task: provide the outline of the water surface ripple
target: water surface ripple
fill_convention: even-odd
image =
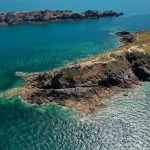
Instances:
[[[150,84],[145,82],[143,85],[134,89],[129,92],[128,96],[118,95],[111,100],[105,101],[107,107],[99,111],[95,114],[87,116],[80,117],[75,113],[68,109],[63,108],[56,106],[50,106],[46,109],[26,105],[17,100],[12,102],[12,100],[8,102],[4,101],[0,103],[0,114],[1,114],[0,118],[1,122],[0,127],[0,149],[5,150],[21,150],[34,149],[45,150],[88,150],[111,150],[109,149],[118,150],[149,150],[150,146],[150,92],[149,94]],[[82,119],[86,117],[86,119]]]

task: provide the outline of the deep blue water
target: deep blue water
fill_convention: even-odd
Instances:
[[[61,9],[66,10],[83,11],[89,9],[108,10],[123,11],[125,15],[118,18],[108,18],[87,20],[72,22],[67,22],[43,24],[27,24],[8,27],[0,27],[0,91],[5,90],[20,84],[20,79],[14,75],[16,71],[30,72],[41,71],[45,71],[62,66],[73,61],[110,50],[118,46],[118,40],[112,33],[121,30],[137,31],[150,29],[150,0],[92,0],[78,0],[74,1],[62,0],[0,0],[0,11],[19,11],[49,9],[54,10]],[[144,83],[143,85],[129,92],[129,96],[125,97],[121,95],[114,97],[113,101],[108,101],[108,108],[98,111],[96,115],[88,116],[89,122],[80,122],[78,114],[69,109],[63,108],[56,105],[50,105],[46,107],[32,106],[20,101],[17,96],[9,100],[0,100],[0,150],[26,150],[30,149],[37,150],[84,150],[130,150],[134,149],[141,150],[150,150],[150,127],[149,118],[150,114],[149,103],[150,98],[149,91],[150,87],[149,83]]]

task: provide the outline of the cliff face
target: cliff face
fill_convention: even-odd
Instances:
[[[139,80],[146,81],[150,81],[150,55],[146,55],[143,53],[127,53],[126,57],[127,59],[130,63],[131,64],[133,73],[137,76]]]
[[[102,12],[94,10],[90,10],[80,13],[78,13],[70,11],[53,11],[43,10],[45,11],[41,11],[23,12],[14,12],[4,13],[0,13],[0,25],[12,25],[22,23],[31,23],[38,22],[36,23],[45,22],[59,21],[70,20],[75,20],[80,19],[93,18],[108,17],[108,16],[112,17],[113,16],[117,17],[121,15],[123,15],[123,13],[117,13],[113,11],[108,11]]]
[[[101,100],[110,97],[119,92],[124,91],[129,88],[133,87],[138,84],[142,81],[150,81],[150,33],[148,30],[147,32],[131,33],[122,32],[118,32],[119,36],[121,36],[121,41],[124,45],[113,51],[100,55],[94,56],[82,61],[76,62],[67,66],[68,67],[58,69],[51,72],[40,73],[36,73],[29,75],[23,76],[26,81],[26,85],[19,91],[22,93],[22,98],[30,103],[45,104],[48,102],[55,102],[61,105],[73,108],[77,110],[86,112],[87,113],[95,111],[98,108],[103,106]],[[133,40],[128,42],[127,42],[129,38]]]

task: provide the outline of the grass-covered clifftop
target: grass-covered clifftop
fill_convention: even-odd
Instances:
[[[26,82],[25,86],[20,88],[15,89],[5,94],[1,95],[1,97],[6,98],[14,94],[19,93],[23,99],[30,103],[45,104],[49,102],[55,102],[61,105],[73,108],[76,110],[81,111],[88,113],[94,112],[98,108],[103,107],[102,99],[109,98],[115,94],[137,85],[142,81],[150,81],[150,31],[144,31],[142,32],[133,33],[125,32],[118,32],[117,35],[120,36],[120,42],[123,44],[120,47],[110,52],[88,58],[71,64],[63,68],[58,69],[50,72],[40,73],[35,73],[28,75],[22,75]]]

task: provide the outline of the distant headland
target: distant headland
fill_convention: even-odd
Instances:
[[[63,11],[58,11],[60,10],[55,11],[45,10],[40,10],[42,11],[38,11],[20,12],[8,12],[6,13],[0,12],[0,25],[12,25],[26,23],[43,23],[50,22],[67,21],[83,19],[93,18],[110,17],[117,17],[123,15],[123,12],[119,13],[112,11],[103,11],[103,12],[95,10],[88,10],[84,12],[78,13],[80,12],[67,11],[69,10]]]

